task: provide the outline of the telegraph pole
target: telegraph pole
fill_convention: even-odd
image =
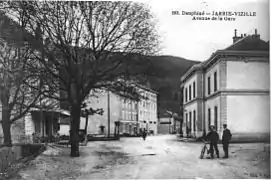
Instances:
[[[108,99],[107,97],[108,101],[108,137],[110,137],[110,93],[108,89],[107,93]]]

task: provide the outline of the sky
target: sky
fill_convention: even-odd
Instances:
[[[161,55],[170,55],[185,58],[191,60],[203,61],[208,59],[212,53],[219,49],[223,49],[232,44],[232,38],[234,34],[234,29],[237,29],[237,35],[244,34],[253,34],[256,28],[262,39],[266,41],[269,40],[269,5],[268,0],[158,0],[139,0],[147,5],[148,5],[155,18],[157,31],[161,38]],[[192,16],[186,15],[182,15],[182,11],[190,12],[195,11],[202,11],[206,12],[219,11],[244,12],[256,12],[256,16],[237,16],[235,21],[212,21],[192,20]],[[172,15],[172,11],[179,11],[181,15]]]

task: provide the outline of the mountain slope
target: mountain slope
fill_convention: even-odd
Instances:
[[[198,63],[200,62],[196,61],[187,60],[183,58],[171,56],[150,56],[148,58],[152,64],[153,64],[155,69],[160,73],[158,77],[149,77],[150,84],[151,88],[157,91],[158,91],[158,113],[159,117],[163,117],[166,110],[170,110],[177,113],[180,113],[180,101],[182,95],[180,93],[180,79],[183,74],[193,65]]]

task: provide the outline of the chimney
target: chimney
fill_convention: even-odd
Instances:
[[[257,33],[257,29],[255,29],[255,33],[253,37],[261,39],[260,38],[260,34]]]
[[[237,34],[237,29],[234,29],[234,37],[231,39],[233,39],[233,43],[234,43],[240,39],[242,38],[243,35],[241,35],[241,37],[238,37]]]

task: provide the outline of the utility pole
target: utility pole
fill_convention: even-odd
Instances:
[[[171,122],[171,118],[169,116],[169,135],[170,133]]]
[[[108,99],[107,97],[108,101],[108,137],[110,137],[110,94],[109,90],[107,91]]]

